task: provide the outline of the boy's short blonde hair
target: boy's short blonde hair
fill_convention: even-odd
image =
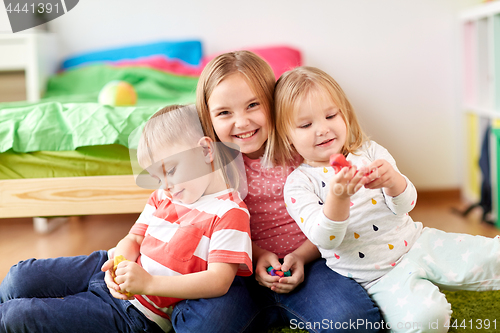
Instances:
[[[209,108],[208,102],[213,91],[220,82],[229,76],[238,73],[244,76],[249,86],[267,112],[267,121],[269,125],[269,131],[265,154],[270,161],[281,161],[283,157],[275,154],[277,153],[273,150],[276,135],[275,124],[274,101],[273,101],[275,81],[275,76],[273,70],[266,61],[250,51],[242,50],[222,54],[211,60],[205,67],[200,76],[197,88],[197,95],[196,104],[201,122],[206,135],[216,141],[220,141],[214,130]]]
[[[298,110],[298,104],[306,98],[315,93],[326,94],[338,107],[347,127],[347,137],[341,153],[345,155],[349,153],[354,153],[366,141],[366,137],[360,126],[353,108],[339,84],[329,75],[323,71],[314,67],[302,66],[289,71],[283,74],[276,83],[275,94],[276,125],[278,136],[278,140],[282,143],[277,147],[282,147],[286,163],[288,166],[298,154],[290,141],[288,135],[292,127],[294,116]]]
[[[178,144],[185,145],[187,149],[200,147],[200,139],[206,136],[202,128],[196,107],[193,105],[170,105],[156,112],[148,121],[143,128],[137,147],[137,163],[144,169],[161,160],[166,157],[161,155],[162,151],[170,146]],[[243,167],[237,161],[233,163],[234,160],[241,159],[239,150],[234,147],[227,147],[223,144],[212,143],[213,160],[212,163],[212,172],[216,171],[220,169],[224,180],[228,188],[232,187],[240,192],[243,199],[247,192],[246,181],[241,181]]]
[[[144,169],[163,157],[155,155],[156,152],[160,152],[170,146],[177,144],[182,144],[194,148],[204,135],[195,105],[170,105],[156,112],[148,121],[144,127],[137,148],[137,157],[139,165]]]

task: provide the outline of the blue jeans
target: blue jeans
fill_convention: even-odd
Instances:
[[[111,295],[104,281],[104,272],[100,271],[101,266],[107,259],[107,251],[97,251],[88,256],[66,257],[39,260],[31,259],[14,265],[0,285],[0,332],[49,332],[53,333],[82,332],[94,332],[99,333],[106,332],[163,332],[156,324],[149,320],[128,301],[118,300]]]
[[[292,328],[301,328],[313,332],[327,332],[331,331],[354,332],[379,332],[381,317],[380,312],[363,288],[353,280],[342,276],[327,267],[324,259],[319,259],[305,266],[305,281],[289,294],[279,294],[259,285],[253,276],[245,278],[241,277],[236,277],[228,293],[221,297],[209,299],[185,300],[177,304],[172,315],[172,323],[177,333],[190,332],[201,332],[205,333],[218,332],[260,332],[272,326],[282,325]]]

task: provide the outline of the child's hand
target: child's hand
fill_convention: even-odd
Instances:
[[[107,286],[112,296],[119,299],[126,300],[129,298],[125,295],[119,292],[120,288],[118,284],[114,281],[113,272],[114,259],[110,259],[105,262],[101,268],[102,269],[100,270],[105,272],[105,277],[104,279]]]
[[[284,257],[283,263],[281,266],[281,271],[287,271],[291,270],[291,277],[280,277],[279,280],[272,285],[271,289],[277,293],[288,293],[294,290],[298,285],[304,281],[304,261],[292,252]]]
[[[344,199],[348,198],[354,194],[369,181],[365,175],[367,172],[366,168],[363,167],[358,170],[355,166],[342,168],[335,176],[331,178],[329,191],[333,196]]]
[[[131,261],[124,261],[120,263],[115,271],[115,281],[119,286],[120,291],[129,293],[134,294],[147,294],[146,287],[152,282],[153,276],[136,263]],[[125,299],[134,299],[132,297]]]
[[[371,163],[368,167],[370,174],[368,175],[369,181],[365,184],[365,188],[371,189],[386,188],[386,193],[389,195],[394,197],[400,194],[405,190],[406,186],[406,181],[402,175],[393,168],[391,164],[387,161],[383,159],[379,159]]]
[[[269,251],[265,251],[262,255],[260,255],[255,266],[255,278],[259,284],[265,287],[272,289],[273,284],[278,282],[281,278],[278,276],[272,276],[268,274],[267,269],[270,266],[277,270],[281,269],[281,264],[278,259],[277,255]]]

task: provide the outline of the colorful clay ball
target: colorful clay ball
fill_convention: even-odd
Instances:
[[[137,95],[133,86],[126,81],[112,81],[106,84],[101,90],[99,94],[98,100],[100,104],[106,105],[117,106],[132,106],[136,104],[137,100]]]
[[[285,272],[284,272],[280,270],[273,269],[272,265],[267,268],[268,275],[269,274],[272,276],[288,277],[292,275],[291,274],[290,270]]]

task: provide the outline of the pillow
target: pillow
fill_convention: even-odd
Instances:
[[[264,59],[272,68],[276,78],[277,79],[285,72],[289,70],[302,65],[302,56],[300,51],[291,47],[283,46],[270,46],[272,47],[252,48],[248,48],[244,50],[252,51]],[[221,53],[203,58],[202,63],[202,68],[211,60]]]
[[[162,42],[152,43],[140,45],[136,45],[91,52],[79,55],[65,60],[62,65],[62,69],[68,69],[77,66],[98,62],[113,62],[115,61],[160,55],[170,59],[177,59],[191,65],[199,65],[202,55],[202,47],[200,41],[188,41],[168,42],[164,41]]]
[[[119,67],[146,67],[156,69],[162,71],[168,72],[174,74],[186,76],[199,76],[201,72],[200,66],[190,65],[180,60],[176,59],[170,59],[162,55],[155,55],[148,57],[143,57],[135,59],[127,60],[123,60],[111,63],[111,65]]]

